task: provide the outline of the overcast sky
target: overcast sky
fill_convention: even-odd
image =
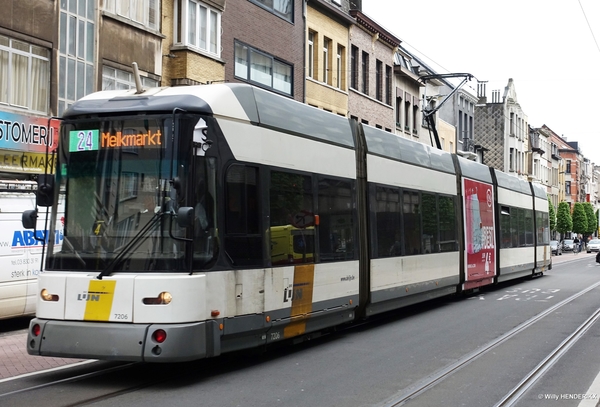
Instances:
[[[488,81],[487,96],[490,101],[492,90],[500,89],[502,95],[509,78],[513,78],[519,104],[528,117],[529,125],[536,128],[545,125],[569,141],[577,141],[585,157],[600,165],[600,0],[507,0],[494,2],[482,0],[363,0],[363,12],[401,40],[402,45],[427,63],[439,73],[471,73],[477,80]],[[477,83],[475,79],[467,83],[476,95]]]

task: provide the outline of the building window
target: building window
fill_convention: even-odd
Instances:
[[[509,150],[509,171],[513,171],[515,170],[514,165],[514,148],[511,147]]]
[[[160,4],[159,0],[104,0],[103,10],[114,14],[142,25],[153,30],[159,30],[159,18]],[[93,12],[94,1],[88,0],[88,7],[92,8],[91,12]],[[77,7],[71,5],[70,9]],[[85,1],[79,1],[80,5]],[[71,4],[76,2],[71,0]]]
[[[95,53],[95,0],[74,2],[60,2],[59,40],[58,81],[58,115],[61,116],[70,105],[82,97],[93,92],[95,87],[94,57]]]
[[[404,130],[408,132],[409,130],[410,132],[410,122],[411,112],[409,99],[408,97],[406,101],[405,99],[404,110],[404,121],[405,119],[404,126]]]
[[[46,114],[48,111],[50,87],[50,51],[45,48],[0,35],[0,104],[5,104]]]
[[[571,181],[565,181],[565,194],[567,195],[571,195]]]
[[[270,88],[278,92],[288,95],[292,95],[292,65],[286,63],[268,54],[261,52],[246,45],[236,41],[235,46],[235,76],[239,79],[265,87]]]
[[[308,58],[308,77],[315,79],[315,63],[317,59],[315,55],[316,45],[316,33],[313,31],[309,31],[308,38],[308,50],[307,54]]]
[[[352,46],[351,49],[351,82],[350,86],[354,89],[358,89],[358,49],[356,46]]]
[[[413,105],[413,109],[412,113],[413,117],[412,116],[413,129],[413,133],[414,135],[418,135],[417,122],[418,124],[418,105]]]
[[[510,133],[509,135],[514,137],[515,135],[515,127],[514,125],[515,117],[514,113],[511,112],[510,114],[509,125],[509,129]]]
[[[571,160],[566,160],[566,166],[565,173],[570,174],[571,172]]]
[[[392,70],[391,66],[386,65],[385,90],[386,88],[386,98],[385,102],[386,104],[391,106],[392,104]]]
[[[345,71],[344,68],[344,60],[345,62],[344,54],[345,48],[341,45],[338,44],[337,48],[336,67],[337,74],[336,83],[336,87],[339,89],[345,89],[345,84],[343,79]]]
[[[401,128],[402,124],[402,99],[401,97],[397,97],[396,100],[396,126]]]
[[[218,57],[221,52],[221,12],[198,1],[194,0],[178,0],[175,4],[175,10],[176,20],[174,30],[174,43],[180,45],[184,45],[197,50],[211,54]]]
[[[293,12],[294,0],[249,0],[254,3],[258,4],[264,8],[284,19],[288,21],[293,22]]]
[[[135,88],[135,79],[132,73],[118,69],[106,66],[104,66],[102,72],[102,90],[125,90]],[[142,86],[148,88],[160,86],[157,80],[143,76],[141,76]]]
[[[328,38],[324,38],[323,45],[323,82],[331,85],[331,71],[330,67],[331,65],[330,61],[331,49],[331,45],[332,41]]]
[[[368,95],[369,91],[369,54],[365,52],[362,52],[362,91],[363,93]]]
[[[382,73],[383,68],[383,64],[380,60],[376,60],[376,99],[380,101],[384,100],[383,99],[383,71]]]

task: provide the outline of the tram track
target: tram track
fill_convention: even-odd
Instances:
[[[540,321],[544,318],[596,288],[600,287],[600,282],[597,282],[525,321],[509,331],[471,352],[449,365],[420,380],[397,395],[387,400],[381,407],[400,407],[415,399],[451,376],[455,374],[491,350],[499,346]],[[551,352],[509,392],[497,403],[494,407],[506,407],[515,405],[520,399],[538,380],[546,372],[563,356],[600,317],[600,309],[597,309],[587,320],[576,329],[557,347]]]
[[[139,365],[139,362],[134,362],[112,367],[106,369],[98,370],[61,379],[52,381],[38,385],[27,387],[9,392],[0,394],[0,403],[6,398],[39,390],[57,385],[73,383],[84,380],[97,377],[111,373],[127,369],[135,365]]]

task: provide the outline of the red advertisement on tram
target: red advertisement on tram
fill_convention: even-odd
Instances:
[[[492,283],[496,274],[495,241],[494,192],[491,184],[463,178],[463,185],[465,232],[465,242],[466,246],[465,255],[465,278],[464,289],[471,289]]]

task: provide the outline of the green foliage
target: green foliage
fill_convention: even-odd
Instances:
[[[594,208],[590,202],[585,202],[583,205],[585,212],[587,220],[588,227],[586,231],[586,234],[591,235],[596,231],[598,223],[597,222],[596,216],[594,212]]]
[[[573,206],[572,221],[573,219],[573,232],[580,234],[586,234],[588,229],[588,225],[587,218],[583,204],[579,202],[575,202]]]
[[[550,197],[548,197],[549,214],[550,230],[555,231],[556,229],[557,224],[556,217],[556,212],[554,207],[550,199]]]
[[[573,230],[573,221],[571,216],[570,209],[568,203],[563,201],[564,202],[559,203],[558,209],[557,211],[556,230],[564,236],[568,232]]]

